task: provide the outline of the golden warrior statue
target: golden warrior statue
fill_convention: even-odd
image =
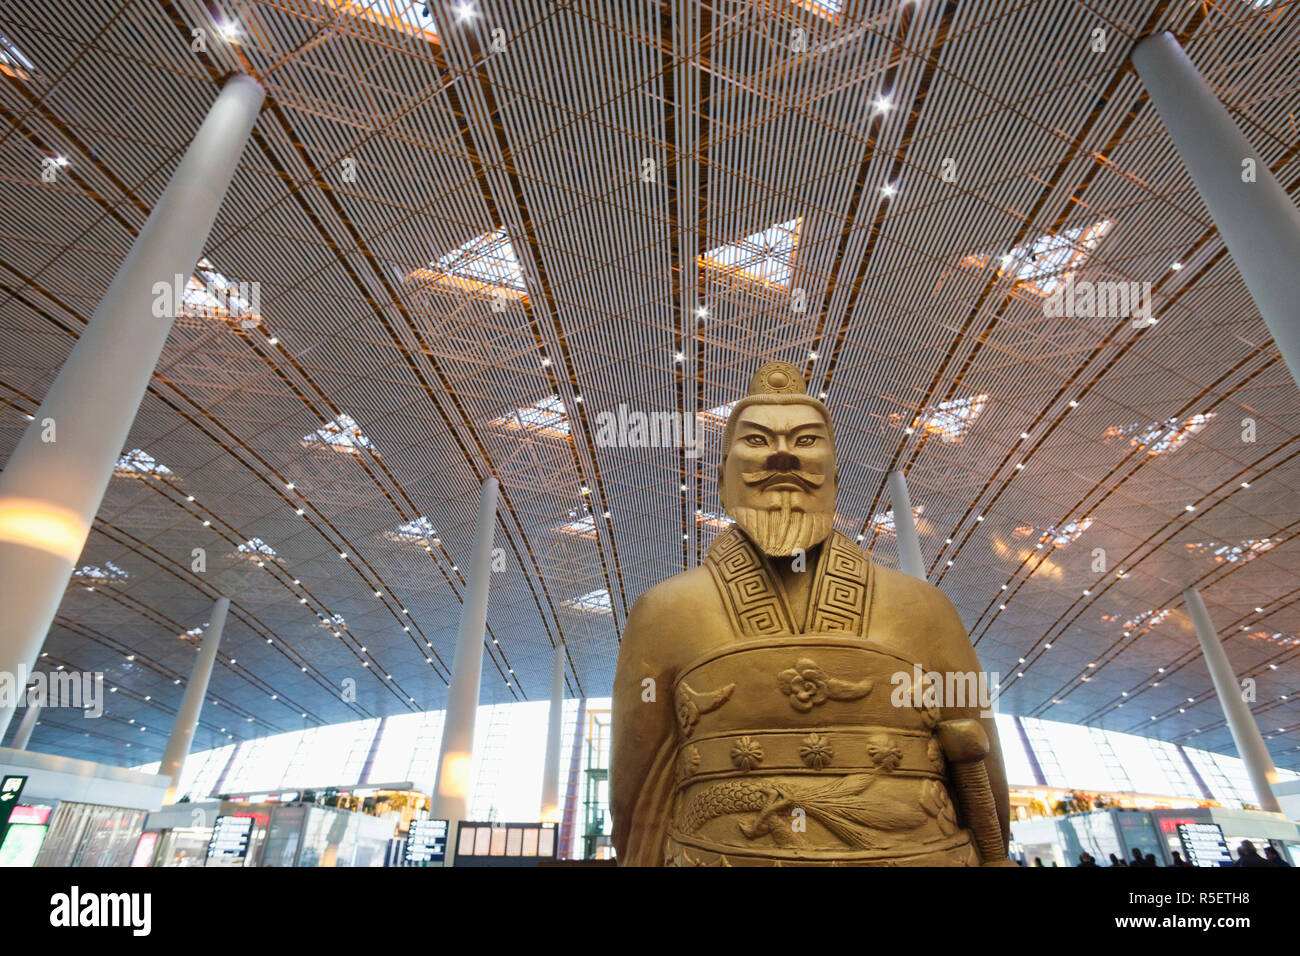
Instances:
[[[946,866],[1007,864],[1008,796],[994,722],[974,699],[957,708],[916,691],[895,692],[917,672],[979,674],[980,664],[955,608],[937,588],[903,573],[878,566],[854,542],[833,530],[838,475],[829,411],[806,393],[800,372],[784,362],[761,367],[727,421],[719,479],[721,502],[736,524],[714,541],[703,565],[678,574],[644,592],[632,608],[622,640],[613,695],[613,747],[610,774],[615,848],[622,865],[879,865]]]

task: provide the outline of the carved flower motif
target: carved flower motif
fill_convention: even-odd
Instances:
[[[685,735],[689,735],[695,725],[699,721],[700,713],[698,706],[679,686],[675,696],[675,707],[678,721]]]
[[[763,760],[764,755],[761,745],[747,737],[740,738],[730,752],[731,761],[737,768],[747,771],[752,769]]]
[[[816,733],[810,733],[801,743],[799,750],[800,757],[805,765],[816,770],[821,770],[830,764],[833,757],[833,750],[826,738]]]
[[[679,780],[685,780],[696,772],[701,761],[701,756],[696,745],[690,745],[682,750],[679,755],[678,770]]]
[[[902,758],[902,750],[889,734],[877,733],[868,737],[867,746],[867,752],[873,763],[883,772],[890,773],[896,769]]]
[[[947,837],[956,831],[957,827],[956,811],[950,799],[947,789],[942,782],[935,780],[926,780],[922,785],[919,802],[929,815],[935,818],[941,832]]]
[[[802,658],[797,661],[794,667],[783,671],[777,676],[781,692],[790,697],[791,706],[802,712],[811,711],[814,706],[825,702],[828,696],[827,689],[828,677],[824,671],[808,658]]]

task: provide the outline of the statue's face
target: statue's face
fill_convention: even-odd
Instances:
[[[763,551],[772,556],[788,556],[798,549],[806,550],[828,537],[834,518],[836,483],[835,456],[829,429],[821,413],[807,404],[754,404],[742,409],[722,471],[722,503],[728,513]]]

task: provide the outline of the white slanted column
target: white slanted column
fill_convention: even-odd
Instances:
[[[22,718],[10,747],[17,750],[25,750],[28,746],[42,708],[40,704],[27,704]]]
[[[898,552],[899,566],[902,571],[921,580],[927,580],[912,508],[904,475],[897,470],[887,475],[887,486],[892,506]]]
[[[454,858],[458,824],[467,815],[476,711],[479,703],[488,593],[498,494],[498,480],[490,476],[482,485],[467,580],[456,644],[432,799],[430,818],[449,820],[446,863],[450,865]]]
[[[1194,625],[1213,684],[1239,755],[1244,764],[1261,810],[1280,813],[1280,807],[1270,785],[1279,779],[1276,770],[1254,717],[1242,695],[1241,688],[1225,652],[1203,601],[1196,588],[1189,588],[1182,593]]]
[[[1300,384],[1300,270],[1300,211],[1194,66],[1173,35],[1167,32],[1144,37],[1133,50],[1132,61],[1179,155],[1294,378]]]
[[[230,604],[229,597],[217,598],[208,628],[205,633],[181,703],[176,714],[171,732],[157,773],[172,778],[163,801],[164,805],[173,804],[179,796],[177,792],[184,763],[189,754],[197,724],[208,689]]]
[[[76,344],[0,474],[0,648],[0,674],[29,671],[36,660],[109,483],[180,304],[171,300],[171,314],[156,318],[153,308],[162,288],[174,291],[178,276],[182,287],[192,274],[265,96],[262,87],[248,75],[234,75],[227,81]],[[0,705],[0,735],[8,727],[14,708]]]
[[[564,702],[565,644],[558,640],[554,649],[548,731],[545,754],[541,807],[541,820],[545,822],[560,822],[559,786],[559,772]]]

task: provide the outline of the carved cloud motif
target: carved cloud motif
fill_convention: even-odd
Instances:
[[[808,712],[827,700],[848,701],[860,699],[871,691],[873,684],[871,679],[854,682],[831,677],[810,658],[799,658],[793,667],[779,672],[778,685],[782,693],[789,697],[791,706],[797,711]]]

